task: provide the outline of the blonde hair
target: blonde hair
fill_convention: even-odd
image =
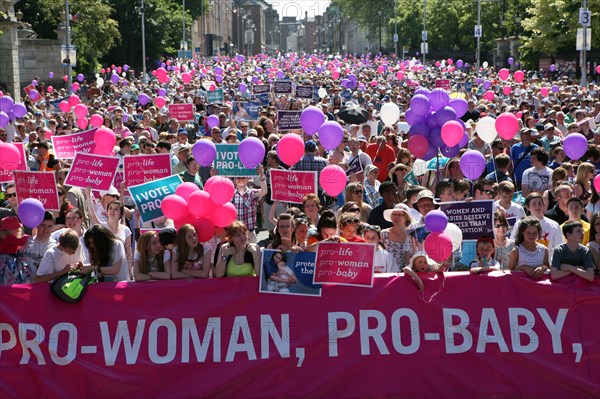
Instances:
[[[184,224],[178,231],[176,238],[176,244],[179,257],[178,260],[178,270],[181,271],[190,254],[191,255],[194,251],[197,255],[197,259],[202,259],[204,253],[202,244],[199,241],[198,244],[195,248],[190,248],[187,244],[185,235],[186,236],[187,232],[196,229],[190,224]]]
[[[148,231],[140,236],[137,249],[140,255],[139,267],[142,274],[147,274],[149,271],[149,251],[151,246],[151,242],[152,238],[157,237],[158,233],[155,231]],[[163,256],[164,250],[161,250],[161,252],[155,256],[157,268],[159,272],[164,272]]]
[[[592,164],[588,162],[584,162],[579,165],[579,166],[577,170],[575,181],[575,183],[580,185],[585,188],[586,186],[585,176],[590,172],[594,172],[596,167]]]

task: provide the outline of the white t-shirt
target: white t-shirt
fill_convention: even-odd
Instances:
[[[506,216],[508,222],[511,227],[519,220],[525,217],[526,215],[524,208],[521,205],[511,201],[510,206],[505,210]],[[500,207],[502,207],[499,201],[495,201],[495,204]]]
[[[47,250],[57,245],[57,243],[54,239],[50,238],[46,241],[39,241],[34,237],[30,237],[26,245],[24,252],[28,262],[28,264],[33,273],[35,273],[41,262]]]
[[[375,251],[374,262],[374,273],[397,273],[401,271],[398,265],[394,256],[384,249],[378,246]]]
[[[530,191],[534,191],[542,193],[546,190],[550,188],[551,184],[550,178],[553,170],[547,166],[542,169],[538,170],[533,167],[526,169],[523,174],[522,183],[523,186],[527,185]]]
[[[76,264],[83,260],[81,256],[81,245],[74,255],[69,255],[55,246],[47,250],[40,264],[36,274],[41,276],[56,273],[60,271],[68,264]]]
[[[114,241],[114,243],[110,253],[108,265],[100,265],[103,266],[112,266],[120,260],[122,260],[120,269],[115,278],[116,281],[127,281],[129,277],[129,271],[127,265],[125,253],[125,249],[123,244],[120,240]]]

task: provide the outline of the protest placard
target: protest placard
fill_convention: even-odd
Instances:
[[[257,175],[256,169],[246,169],[245,167],[239,159],[239,144],[216,144],[217,154],[215,162],[215,167],[218,171],[218,175],[223,176],[229,176],[233,177],[238,176],[253,176]]]
[[[14,171],[14,179],[18,202],[19,204],[24,200],[28,198],[34,198],[39,200],[44,206],[44,210],[59,210],[60,206],[56,184],[55,172],[27,171]]]
[[[26,163],[24,144],[21,142],[15,142],[10,144],[12,144],[16,146],[19,151],[21,163],[18,167],[18,170],[27,170],[27,161]],[[13,175],[12,171],[6,170],[0,168],[0,183],[5,183],[13,181]]]
[[[314,97],[314,86],[302,86],[300,85],[296,87],[296,98],[311,99],[315,98]]]
[[[254,121],[258,120],[259,116],[259,102],[233,102],[232,106],[233,116],[235,121]]]
[[[259,292],[292,295],[317,296],[321,296],[321,285],[312,283],[315,265],[315,258],[316,254],[313,252],[299,252],[295,254],[291,252],[284,252],[277,250],[264,249],[262,253],[260,282]]]
[[[302,203],[302,200],[305,195],[317,193],[317,174],[313,171],[294,171],[279,169],[271,169],[269,173],[270,177],[271,193],[271,201],[277,200],[292,203]]]
[[[448,216],[448,221],[457,225],[463,231],[463,240],[476,240],[483,236],[494,237],[493,228],[493,200],[484,200],[482,201],[460,202],[448,202],[440,204],[440,210]]]
[[[148,155],[144,155],[124,156],[123,163],[124,179],[127,186],[133,186],[145,183],[149,181],[169,176],[172,174],[171,165],[171,159],[170,154],[152,154]],[[115,185],[117,184],[115,178]]]
[[[270,101],[270,94],[268,93],[261,93],[252,96],[253,100],[254,100],[259,103],[259,105],[265,106],[263,105],[268,105]]]
[[[176,188],[184,182],[179,175],[172,175],[161,179],[155,180],[135,186],[129,187],[129,190],[138,210],[140,211],[140,217],[143,222],[149,222],[158,218],[164,215],[161,208],[162,201],[167,195],[175,194]]]
[[[292,92],[292,82],[288,80],[285,80],[281,81],[277,81],[273,82],[273,89],[274,93],[281,94],[291,94]]]
[[[315,273],[313,277],[313,283],[346,285],[366,287],[372,287],[373,282],[375,245],[368,243],[348,243],[320,242],[317,247],[317,252],[315,266]]]
[[[300,118],[302,111],[298,111],[292,110],[293,111],[281,110],[277,110],[277,118],[278,130],[288,130],[301,129]]]
[[[193,104],[169,104],[168,109],[169,114],[172,119],[176,119],[180,121],[194,121],[194,108]]]
[[[445,90],[449,91],[451,87],[450,84],[450,80],[448,79],[437,79],[435,82],[435,87],[438,88],[442,88]]]
[[[259,94],[265,93],[269,93],[271,91],[271,87],[270,84],[255,84],[252,89],[252,93],[256,95]]]
[[[346,171],[346,175],[348,176],[362,172],[363,170],[362,164],[361,164],[359,156],[355,156],[355,157],[351,159],[348,165],[348,169]]]
[[[108,190],[112,184],[116,172],[118,167],[119,158],[81,153],[77,153],[65,181],[65,185],[83,188],[90,187],[94,190]]]
[[[74,159],[77,153],[92,153],[96,146],[94,138],[97,128],[95,128],[82,132],[69,135],[53,136],[51,138],[54,152],[56,157],[60,159]]]
[[[207,94],[207,102],[210,103],[223,103],[224,99],[224,94],[223,89],[219,88],[220,89],[216,89],[213,91],[208,91]]]

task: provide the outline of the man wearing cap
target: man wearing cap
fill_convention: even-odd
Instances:
[[[544,136],[540,138],[539,142],[541,143],[545,151],[549,152],[552,144],[558,143],[559,139],[555,134],[556,130],[555,126],[551,123],[546,123],[544,126]]]
[[[187,168],[185,164],[189,155],[190,155],[192,146],[186,143],[179,146],[177,151],[176,156],[179,162],[176,166],[172,168],[172,174],[179,174],[185,172]]]
[[[521,142],[514,144],[511,148],[510,153],[510,157],[513,165],[514,181],[517,185],[517,189],[520,190],[524,171],[531,167],[531,163],[530,154],[533,149],[538,148],[538,145],[532,143],[532,138],[538,136],[537,130],[533,129],[523,128],[520,132],[520,138]]]
[[[379,170],[378,180],[382,182],[387,179],[388,165],[395,162],[396,158],[393,148],[386,143],[386,138],[383,136],[377,136],[377,140],[376,143],[373,143],[368,146],[366,152],[372,160],[373,165],[377,166]]]
[[[426,189],[420,191],[416,196],[415,200],[413,204],[413,208],[418,211],[421,217],[421,220],[423,220],[428,213],[436,208],[438,204],[435,200],[434,194],[430,190]],[[422,221],[416,221],[415,223],[418,224]]]
[[[183,128],[179,128],[177,131],[177,142],[173,144],[171,150],[175,153],[177,152],[180,147],[180,146],[189,144],[188,143],[188,134],[187,130]]]
[[[379,170],[375,165],[370,164],[365,167],[364,172],[364,180],[363,185],[365,192],[365,201],[372,207],[379,205],[379,201],[382,197],[379,193],[379,188],[381,184],[377,179],[378,174]]]
[[[396,185],[390,181],[384,181],[379,188],[379,193],[383,199],[382,203],[374,207],[368,217],[368,224],[380,226],[383,229],[389,228],[393,226],[391,222],[385,219],[384,214],[385,210],[393,208],[398,200]]]

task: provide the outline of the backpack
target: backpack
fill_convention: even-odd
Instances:
[[[51,286],[51,292],[60,299],[68,303],[74,304],[79,302],[83,297],[89,285],[96,282],[96,279],[92,277],[92,273],[85,274],[81,274],[77,272],[71,272],[73,273],[68,273],[56,279]]]

